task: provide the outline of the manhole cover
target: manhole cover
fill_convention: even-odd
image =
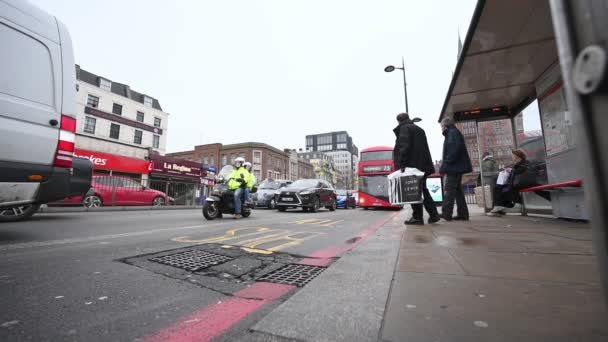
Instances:
[[[193,272],[212,266],[227,262],[228,261],[233,260],[233,258],[200,250],[194,250],[148,259],[151,261],[171,266]]]
[[[295,264],[289,264],[281,268],[259,278],[258,281],[265,281],[282,284],[293,285],[301,287],[309,282],[326,269],[323,267]]]

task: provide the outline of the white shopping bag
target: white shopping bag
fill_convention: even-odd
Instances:
[[[509,177],[509,172],[507,171],[501,171],[498,175],[498,177],[496,183],[498,185],[506,185]]]
[[[403,204],[422,203],[422,187],[421,180],[425,173],[415,168],[406,168],[404,172],[398,170],[394,172],[387,177],[389,185],[389,203],[398,205]]]

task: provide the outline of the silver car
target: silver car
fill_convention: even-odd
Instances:
[[[289,180],[278,180],[266,179],[259,185],[257,193],[253,194],[252,198],[254,202],[257,207],[266,207],[272,209],[276,208],[277,195],[277,191],[282,188],[287,186],[293,182]]]

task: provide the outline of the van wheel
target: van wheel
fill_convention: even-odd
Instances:
[[[41,204],[29,204],[25,205],[16,207],[4,208],[0,208],[0,222],[14,222],[27,219],[29,218],[37,212]]]

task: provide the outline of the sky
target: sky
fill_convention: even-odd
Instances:
[[[457,62],[458,32],[464,39],[477,1],[403,0],[397,1],[323,0],[292,1],[284,0],[179,1],[134,0],[30,0],[65,23],[71,33],[76,61],[83,69],[130,86],[134,90],[158,99],[164,111],[169,112],[167,152],[191,150],[195,145],[220,142],[225,144],[249,141],[263,142],[279,148],[304,148],[306,134],[346,130],[360,149],[372,146],[394,144],[395,115],[405,110],[402,72],[384,73],[383,68],[390,64],[398,65],[404,56],[410,114],[423,119],[420,125],[426,130],[433,158],[440,159],[443,140],[437,121]]]

